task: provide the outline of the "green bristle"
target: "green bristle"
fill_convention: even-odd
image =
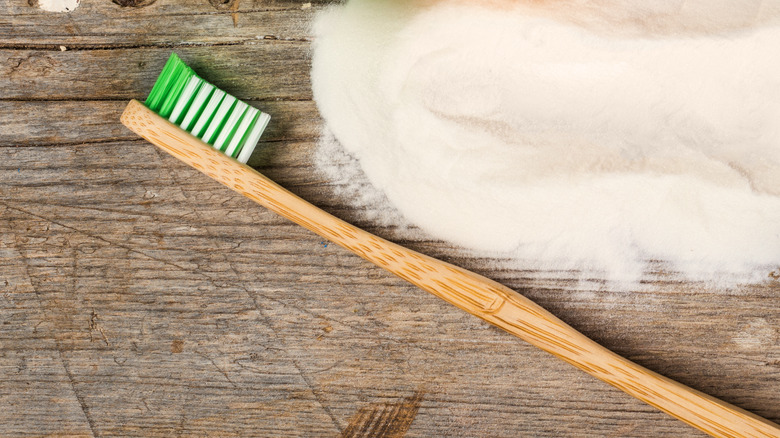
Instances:
[[[250,106],[242,116],[241,121],[237,123],[237,128],[226,148],[225,153],[235,159],[238,155],[252,126],[257,118],[259,114],[258,110]]]
[[[265,113],[259,112],[252,125],[248,130],[247,138],[245,138],[236,158],[241,162],[247,162],[259,140],[260,137],[268,124],[270,120],[270,116]]]
[[[227,94],[197,76],[176,54],[172,53],[155,83],[144,105],[219,150],[243,163],[247,161],[269,119],[268,115],[255,109]]]
[[[159,110],[157,111],[160,116],[168,118],[172,112],[184,88],[189,81],[191,77],[195,75],[195,73],[185,65],[186,68],[181,68],[176,72],[172,83]]]
[[[169,118],[170,121],[186,129],[186,128],[182,122],[201,87],[206,84],[203,80],[196,76],[191,76],[188,81],[175,105]]]
[[[238,128],[239,123],[249,106],[243,102],[239,101],[238,100],[228,116],[224,126],[214,142],[213,146],[224,153],[230,141]]]
[[[166,98],[170,96],[172,88],[176,86],[176,81],[183,81],[182,88],[189,78],[189,77],[195,74],[175,53],[172,53],[154,85],[145,103],[146,106],[159,114],[163,103]]]
[[[212,121],[219,106],[225,96],[224,91],[214,88],[214,89],[208,101],[204,106],[202,112],[198,116],[194,127],[192,128],[191,133],[197,137],[201,138],[203,137],[208,126]]]
[[[244,147],[247,146],[248,139],[250,138],[259,120],[262,113],[258,110],[251,118],[250,122],[246,128],[243,134],[238,147],[232,155],[232,157],[237,158],[240,154]]]
[[[214,90],[214,86],[206,82],[203,82],[194,98],[189,105],[188,110],[183,119],[179,124],[182,128],[190,132],[194,135],[198,135],[194,130],[194,126],[207,105],[208,100]]]
[[[217,137],[224,127],[228,117],[237,101],[233,96],[226,94],[219,106],[214,116],[202,138],[203,141],[212,145],[213,146]]]

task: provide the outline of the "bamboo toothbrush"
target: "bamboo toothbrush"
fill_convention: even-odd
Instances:
[[[648,370],[606,349],[569,326],[536,304],[501,284],[461,268],[418,253],[363,231],[323,211],[286,190],[245,164],[269,119],[268,115],[246,105],[202,80],[173,53],[144,104],[132,99],[121,117],[123,124],[155,145],[216,180],[286,218],[349,250],[446,301],[520,338],[647,403],[713,436],[722,437],[780,437],[780,426],[774,423]]]

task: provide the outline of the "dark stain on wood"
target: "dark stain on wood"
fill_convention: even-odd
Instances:
[[[122,7],[130,7],[134,8],[145,7],[154,4],[157,0],[112,0],[112,2]]]
[[[209,0],[209,2],[212,6],[218,10],[232,10],[234,4],[239,2],[236,0]]]
[[[183,351],[184,341],[180,339],[176,339],[172,341],[171,346],[171,353],[175,354],[179,354]]]
[[[240,4],[240,0],[209,0],[209,3],[216,9],[220,11],[230,11],[231,19],[232,17],[233,27],[237,27],[238,21],[238,11]]]
[[[376,403],[361,408],[352,418],[348,426],[341,434],[342,438],[370,437],[375,438],[400,438],[404,437],[416,416],[424,396],[424,391],[418,391],[413,395],[404,399],[400,402],[392,403]]]

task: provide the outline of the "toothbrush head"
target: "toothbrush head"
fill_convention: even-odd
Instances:
[[[242,163],[247,162],[269,121],[270,116],[224,92],[201,78],[173,52],[161,72],[144,104],[153,111],[218,150]]]

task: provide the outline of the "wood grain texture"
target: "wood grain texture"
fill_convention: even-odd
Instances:
[[[405,436],[567,436],[664,437],[699,436],[698,432],[384,272],[267,211],[159,152],[117,122],[127,99],[144,97],[172,48],[222,88],[267,110],[274,118],[251,164],[282,186],[347,221],[419,251],[478,272],[519,291],[593,339],[648,368],[777,422],[780,418],[780,282],[770,278],[767,283],[713,292],[697,282],[681,284],[661,274],[632,290],[604,290],[600,282],[573,282],[573,273],[509,270],[436,241],[408,241],[394,228],[381,227],[334,194],[335,186],[312,167],[319,126],[308,83],[308,21],[313,9],[299,12],[300,2],[241,2],[240,10],[269,9],[262,21],[241,14],[236,29],[229,14],[203,2],[160,1],[139,10],[83,0],[81,16],[43,13],[20,2],[2,2],[4,50],[0,53],[0,122],[0,377],[0,435],[169,436],[339,436],[360,411],[405,400],[421,390],[426,393]],[[66,66],[67,81],[46,74],[46,63],[36,64],[12,80],[4,73],[30,54],[33,60],[50,57]],[[301,30],[248,44],[230,35],[271,35],[269,28]],[[84,47],[60,52],[58,45],[79,43]],[[172,8],[179,12],[174,20],[161,17]],[[215,37],[235,44],[215,46]],[[201,19],[202,29],[186,24]]]
[[[300,198],[253,169],[225,155],[156,113],[137,100],[130,100],[120,119],[124,125],[156,146],[215,180],[266,208],[340,246],[453,305],[506,331],[598,378],[710,435],[723,438],[740,437],[751,438],[780,437],[780,426],[771,422],[661,376],[615,354],[589,339],[536,304],[512,290],[487,278],[380,238],[333,216]]]

